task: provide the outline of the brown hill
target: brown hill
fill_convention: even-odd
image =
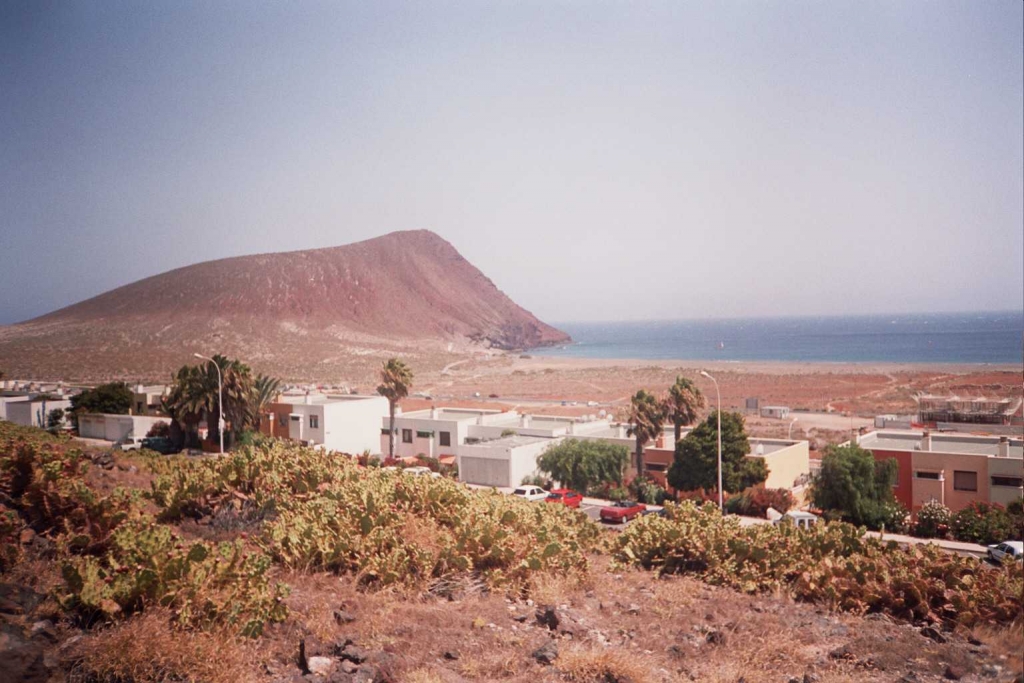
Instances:
[[[197,264],[147,278],[27,322],[0,328],[0,357],[8,376],[58,376],[83,379],[112,376],[163,377],[194,352],[224,352],[249,360],[255,367],[296,379],[348,379],[353,369],[395,352],[435,363],[473,348],[517,349],[567,342],[568,335],[543,323],[506,296],[448,242],[427,230],[394,233],[342,247],[231,258]]]

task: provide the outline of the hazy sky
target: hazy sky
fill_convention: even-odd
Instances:
[[[548,321],[919,311],[1020,310],[1024,304],[1024,6],[1019,0],[880,2],[479,2],[0,2],[0,324],[23,320],[169,268],[226,256],[339,245],[402,229],[430,228],[447,239],[516,301]]]

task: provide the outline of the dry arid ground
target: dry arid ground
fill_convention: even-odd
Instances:
[[[742,409],[747,398],[758,397],[762,404],[784,404],[795,410],[822,411],[837,415],[872,416],[882,413],[915,413],[914,394],[928,394],[1020,398],[1024,373],[1022,366],[928,365],[864,363],[854,364],[765,362],[726,363],[722,362],[610,360],[547,357],[505,353],[485,357],[479,355],[449,365],[440,372],[418,368],[415,390],[430,394],[435,402],[526,407],[535,412],[580,415],[603,409],[613,413],[627,405],[630,394],[641,388],[661,394],[681,375],[694,380],[709,399],[714,401],[714,385],[697,374],[704,368],[713,374],[719,382],[724,409]],[[854,425],[836,424],[831,428],[846,429]],[[409,403],[413,408],[430,403]],[[577,405],[561,406],[563,400]],[[593,400],[599,407],[585,405]]]

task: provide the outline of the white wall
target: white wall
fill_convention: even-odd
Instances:
[[[44,402],[40,401],[27,401],[8,403],[6,407],[7,411],[7,420],[25,426],[32,426],[45,428],[47,416],[51,411],[59,408],[68,411],[71,406],[70,400],[49,400]],[[45,415],[43,413],[45,404]]]
[[[138,437],[144,437],[155,424],[160,422],[169,423],[169,418],[163,417],[111,414],[85,414],[79,417],[79,433],[81,437],[117,442],[131,436]]]
[[[475,444],[463,444],[458,447],[457,459],[460,479],[466,483],[492,485],[507,487],[519,486],[524,477],[534,474],[537,468],[537,458],[548,448],[560,442],[559,438],[519,445],[513,445],[508,442],[498,441]],[[464,458],[475,458],[503,463],[508,474],[506,479],[499,483],[475,481],[465,475],[463,463]]]
[[[379,425],[382,417],[388,416],[388,402],[386,398],[377,396],[373,397],[347,398],[324,404],[320,427],[323,434],[323,444],[329,449],[355,455],[368,451],[372,453],[378,452],[381,434]]]
[[[4,420],[8,420],[7,411],[7,405],[11,403],[24,402],[29,400],[29,396],[0,396],[0,419]]]

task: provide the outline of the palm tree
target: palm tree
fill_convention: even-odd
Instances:
[[[389,405],[389,457],[394,458],[394,435],[395,411],[398,401],[408,396],[409,389],[412,385],[413,375],[411,369],[402,361],[395,358],[391,358],[383,364],[380,375],[381,383],[377,388],[378,394],[387,398]]]
[[[205,373],[197,366],[186,365],[181,367],[174,376],[169,392],[162,399],[163,409],[171,419],[171,440],[177,444],[192,447],[198,445],[197,429],[206,405],[206,394],[207,394]]]
[[[674,425],[675,444],[681,439],[681,432],[682,426],[692,424],[697,421],[698,411],[705,406],[705,398],[696,385],[691,380],[678,375],[675,382],[670,388],[665,403],[665,414],[667,418],[671,419]]]
[[[263,415],[270,403],[274,402],[279,392],[280,380],[262,374],[258,374],[252,384],[252,390],[248,405],[248,421],[255,431],[260,430]]]
[[[629,410],[628,419],[631,425],[627,433],[636,439],[636,457],[637,477],[645,476],[643,456],[644,447],[646,443],[657,438],[661,432],[664,416],[663,405],[655,396],[641,389],[632,396]]]
[[[249,406],[252,396],[252,379],[249,367],[237,360],[230,360],[220,354],[212,356],[213,362],[208,361],[197,366],[183,366],[175,376],[173,385],[163,404],[169,416],[188,433],[196,431],[200,420],[205,417],[209,428],[208,437],[215,440],[218,436],[218,427],[221,408],[218,389],[218,367],[222,375],[224,419],[232,426],[228,434],[233,434],[247,425],[250,412]]]

